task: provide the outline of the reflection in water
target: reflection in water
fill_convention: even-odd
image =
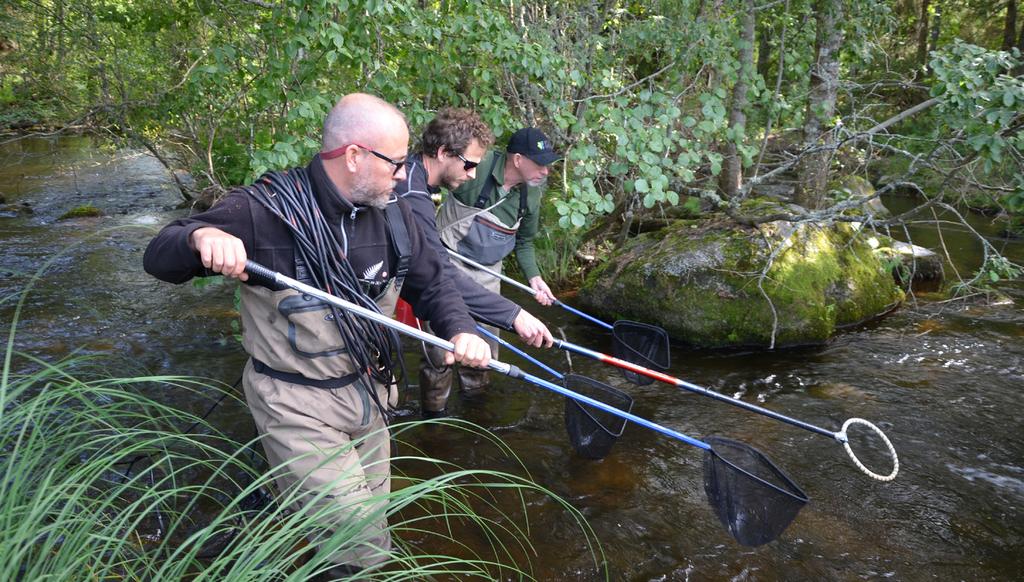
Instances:
[[[959,467],[948,464],[947,467],[954,473],[960,475],[969,482],[982,481],[1004,490],[1021,498],[1024,499],[1024,480],[1016,476],[996,474],[976,467]],[[1000,465],[996,469],[1010,472],[1019,475],[1024,475],[1024,468],[1020,467]]]
[[[1017,303],[963,305],[918,299],[886,319],[843,333],[825,346],[770,352],[703,352],[674,347],[672,374],[834,431],[854,415],[877,422],[887,432],[900,453],[902,469],[895,483],[879,484],[858,473],[835,441],[662,384],[639,387],[626,384],[617,370],[577,357],[572,360],[574,371],[618,387],[634,397],[636,414],[695,437],[720,435],[746,442],[764,452],[810,495],[811,501],[779,541],[756,549],[738,547],[722,529],[704,496],[701,450],[630,424],[607,458],[592,462],[575,457],[565,435],[561,398],[531,386],[501,378],[483,400],[452,399],[453,414],[496,430],[518,458],[468,433],[428,425],[407,433],[405,446],[462,466],[524,473],[581,509],[602,541],[611,580],[1014,579],[1024,570],[1024,423],[1019,412],[1024,375],[1024,286],[1005,283],[1000,289]],[[173,185],[158,162],[135,152],[105,151],[85,137],[22,141],[0,148],[0,193],[9,203],[28,204],[34,213],[0,214],[0,321],[11,322],[17,293],[45,266],[22,310],[16,349],[55,360],[73,351],[103,355],[111,372],[122,376],[149,373],[195,374],[234,383],[245,357],[233,336],[232,284],[166,286],[141,271],[141,251],[157,227],[182,214]],[[542,580],[599,579],[576,527],[558,505],[541,498],[528,500],[535,577]],[[555,309],[533,309],[548,323],[565,329],[568,339],[609,353],[612,344],[606,333]],[[979,264],[979,246],[966,231],[943,230],[945,246],[959,255],[955,271],[966,274]],[[245,410],[236,404],[218,410],[213,420],[240,438],[250,438],[253,424]],[[104,211],[102,218],[56,222],[61,213],[88,202]],[[201,394],[172,393],[161,396],[181,407],[201,411],[210,403]],[[858,449],[879,473],[889,466],[877,443],[867,440]],[[939,249],[934,226],[914,227],[914,243]],[[1024,261],[1023,243],[998,241],[1014,261]],[[564,354],[543,352],[541,359],[565,371]],[[980,217],[973,226],[991,237],[997,229]],[[418,352],[410,345],[406,361],[414,371]],[[899,199],[887,201],[898,213],[907,204]],[[529,299],[509,289],[512,299],[528,303]],[[511,498],[508,511],[523,511]],[[478,542],[466,531],[466,545]]]

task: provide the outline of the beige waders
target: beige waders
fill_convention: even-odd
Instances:
[[[243,381],[246,399],[258,429],[278,487],[292,511],[306,513],[323,529],[309,541],[320,546],[334,531],[347,530],[344,535],[353,539],[329,556],[334,564],[363,569],[385,560],[391,547],[390,533],[386,530],[385,496],[390,490],[390,440],[386,422],[369,390],[373,389],[381,405],[394,406],[398,397],[395,388],[376,383],[354,369],[328,305],[312,297],[291,290],[273,291],[261,287],[242,285],[243,344],[251,357],[244,370]],[[377,302],[384,313],[393,313],[398,294],[393,280]]]
[[[445,350],[423,343],[424,355],[420,363],[419,380],[421,399],[421,410],[429,414],[443,412],[446,408],[455,375],[457,371],[462,393],[470,396],[479,394],[490,384],[489,373],[486,369],[458,365],[454,366],[444,366]],[[495,293],[499,292],[500,281],[494,277],[475,269],[465,269],[458,261],[453,259],[453,263],[486,289]],[[499,344],[489,338],[481,337],[489,345],[492,359],[499,359]],[[486,329],[496,335],[501,331],[494,326],[480,324]],[[500,271],[501,262],[491,268]],[[428,323],[425,328],[432,333]]]

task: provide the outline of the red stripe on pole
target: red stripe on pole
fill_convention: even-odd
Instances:
[[[627,370],[645,376],[664,382],[671,384],[678,384],[678,379],[672,376],[643,367],[633,363],[610,356],[601,353],[601,361]]]

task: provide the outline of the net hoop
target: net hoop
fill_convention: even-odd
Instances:
[[[750,547],[760,546],[776,539],[786,530],[809,500],[808,496],[786,473],[757,449],[739,441],[711,435],[703,440],[712,447],[704,453],[704,487],[708,501],[721,523],[739,544]]]
[[[880,428],[868,421],[860,418],[851,418],[846,420],[836,438],[841,441],[848,455],[859,469],[868,476],[879,481],[886,482],[894,480],[898,473],[899,469],[899,462],[897,454],[894,447],[889,439]],[[893,460],[893,470],[887,475],[881,475],[870,470],[860,461],[854,453],[850,445],[847,433],[848,428],[855,424],[863,425],[874,431],[882,440],[888,449],[890,455]]]
[[[626,320],[619,320],[614,323],[612,331],[614,341],[613,348],[616,357],[627,362],[662,373],[666,372],[670,366],[670,349],[668,335],[663,329],[649,324]],[[624,369],[620,369],[623,375],[627,381],[635,385],[644,386],[653,383],[655,379],[646,375]]]

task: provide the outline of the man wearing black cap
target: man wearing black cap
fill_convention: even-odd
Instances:
[[[438,213],[437,226],[443,245],[457,253],[487,267],[492,271],[500,272],[503,259],[514,251],[520,267],[527,278],[538,302],[549,306],[555,299],[537,266],[533,240],[538,230],[541,199],[550,164],[560,159],[543,132],[535,127],[519,129],[513,134],[505,151],[493,150],[484,155],[477,167],[476,176],[448,194]],[[435,407],[446,402],[451,386],[451,372],[440,368],[436,374],[421,374],[420,379],[425,402],[432,401]],[[484,389],[489,382],[487,371],[463,367],[459,371],[462,390],[470,393]],[[455,265],[488,290],[499,293],[500,279],[468,266],[458,260]],[[497,357],[497,344],[491,341],[492,357]]]

